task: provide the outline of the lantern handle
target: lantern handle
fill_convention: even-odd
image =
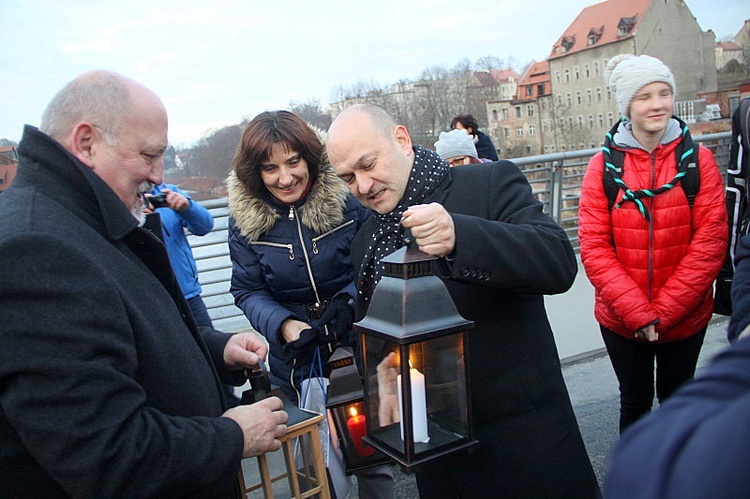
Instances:
[[[416,238],[414,237],[410,228],[406,228],[404,232],[402,240],[403,240],[404,245],[411,249],[417,249],[418,247],[416,242]]]

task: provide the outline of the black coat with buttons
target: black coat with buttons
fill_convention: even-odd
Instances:
[[[596,481],[582,441],[562,375],[558,354],[545,309],[543,295],[563,293],[571,287],[577,271],[576,257],[564,230],[545,214],[523,173],[510,161],[453,167],[425,203],[441,203],[452,216],[455,226],[456,242],[453,254],[440,262],[442,277],[461,315],[475,322],[475,328],[469,331],[470,376],[473,415],[480,443],[478,452],[446,458],[450,466],[430,474],[430,479],[450,488],[454,480],[465,497],[479,497],[493,491],[509,496],[549,495],[586,497],[597,493]],[[352,249],[353,261],[361,261],[366,242],[376,225],[373,216],[358,234]],[[503,464],[513,463],[515,471],[505,470]]]

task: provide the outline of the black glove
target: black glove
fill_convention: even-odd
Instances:
[[[311,364],[315,349],[320,344],[323,339],[321,328],[317,327],[310,327],[312,328],[302,330],[298,340],[286,343],[283,347],[283,351],[285,355],[285,362],[290,365],[301,366]],[[296,358],[296,364],[293,362]]]
[[[351,340],[350,336],[354,319],[354,312],[353,301],[349,295],[345,294],[339,294],[329,303],[325,311],[317,322],[320,326],[327,325],[329,332],[335,336],[332,342],[337,341],[341,342],[346,345],[350,345]]]

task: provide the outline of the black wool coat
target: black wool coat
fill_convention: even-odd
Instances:
[[[577,272],[576,257],[564,230],[542,212],[542,204],[533,197],[530,185],[521,171],[510,161],[453,167],[424,204],[436,202],[444,206],[454,219],[456,240],[455,249],[448,261],[440,260],[441,275],[461,315],[476,324],[468,333],[472,411],[479,442],[479,451],[467,454],[462,453],[438,460],[435,466],[421,466],[417,474],[422,496],[442,495],[456,487],[463,497],[591,497],[597,494],[596,480],[583,443],[562,375],[558,354],[544,305],[543,295],[562,293],[570,288]],[[355,239],[352,252],[353,261],[361,261],[369,238],[375,228],[375,217],[371,217]]]
[[[136,219],[101,179],[46,135],[27,125],[19,149],[21,158],[14,184],[0,197],[0,456],[0,496],[9,497],[229,497],[234,493],[243,444],[242,432],[236,422],[220,417],[224,408],[220,381],[228,382],[232,376],[224,369],[221,354],[229,336],[212,330],[198,330],[174,278],[163,243],[137,224]],[[212,359],[220,362],[221,381]]]

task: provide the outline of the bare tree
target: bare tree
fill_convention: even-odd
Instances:
[[[217,177],[222,178],[226,177],[230,169],[232,159],[239,143],[241,133],[244,123],[232,125],[213,131],[201,138],[195,146],[189,150],[190,154],[187,171],[189,175],[204,177]]]
[[[307,101],[308,102],[302,103],[295,101],[291,101],[289,105],[291,111],[297,115],[309,124],[323,131],[327,130],[330,126],[332,120],[330,113],[326,113],[322,110],[320,102],[318,99],[312,98]]]
[[[496,69],[505,69],[506,67],[504,60],[492,55],[488,55],[477,59],[474,68],[478,71],[490,71]]]

